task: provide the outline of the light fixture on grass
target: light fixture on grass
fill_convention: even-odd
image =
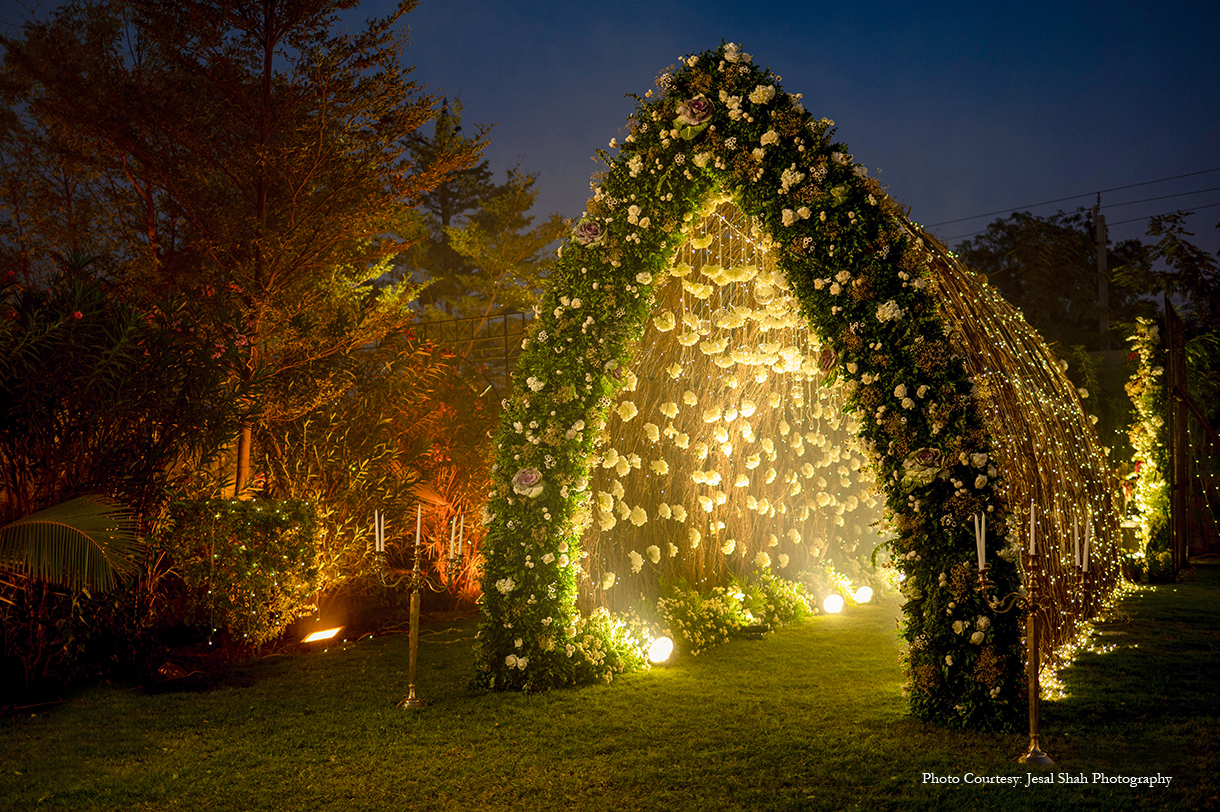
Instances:
[[[301,642],[305,644],[320,642],[333,639],[344,627],[341,626],[313,632],[307,635]]]
[[[859,604],[868,603],[873,596],[873,590],[868,585],[859,587],[854,593],[853,596],[854,601]]]
[[[670,658],[672,654],[674,646],[673,640],[666,636],[662,636],[655,639],[650,646],[648,652],[649,661],[655,665],[665,664]]]
[[[838,613],[842,610],[844,603],[842,596],[832,593],[825,598],[823,602],[823,608],[826,612],[831,614]]]

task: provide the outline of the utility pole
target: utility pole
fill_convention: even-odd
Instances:
[[[1093,208],[1094,238],[1096,253],[1099,318],[1099,330],[1102,350],[1110,350],[1108,307],[1108,301],[1107,234],[1105,220],[1105,215],[1100,212],[1100,191],[1097,195],[1097,202]]]

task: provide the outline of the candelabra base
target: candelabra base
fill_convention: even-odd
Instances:
[[[1022,763],[1029,764],[1040,767],[1047,768],[1055,766],[1055,762],[1040,749],[1036,741],[1031,743],[1027,752],[1019,757],[1018,761]]]
[[[414,685],[411,685],[407,696],[397,703],[397,708],[408,709],[419,709],[427,706],[428,703],[420,699],[416,695]]]

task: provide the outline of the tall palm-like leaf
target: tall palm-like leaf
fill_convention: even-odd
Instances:
[[[0,528],[0,570],[69,587],[80,587],[104,591],[113,587],[120,576],[136,568],[131,555],[140,545],[135,533],[134,518],[125,506],[109,498],[86,495],[34,513]]]

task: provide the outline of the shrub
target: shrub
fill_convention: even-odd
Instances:
[[[177,501],[171,505],[167,525],[158,533],[158,545],[171,556],[186,588],[186,621],[199,625],[210,624],[211,630],[226,629],[233,639],[256,645],[276,638],[293,620],[315,609],[312,601],[320,585],[316,533],[316,509],[312,503],[298,500],[256,501],[209,499]]]

